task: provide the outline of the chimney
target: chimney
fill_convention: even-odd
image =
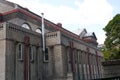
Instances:
[[[62,28],[62,23],[57,23],[57,26]]]

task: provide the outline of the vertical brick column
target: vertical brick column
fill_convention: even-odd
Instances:
[[[55,68],[54,72],[55,70],[54,76],[54,80],[64,80],[64,76],[63,65],[63,56],[61,55],[65,52],[62,50],[62,45],[55,45],[54,48],[53,53],[54,51],[54,70]]]
[[[0,80],[5,80],[5,63],[6,65],[5,58],[5,50],[6,46],[5,45],[5,41],[0,41],[0,45],[1,43],[0,48]]]

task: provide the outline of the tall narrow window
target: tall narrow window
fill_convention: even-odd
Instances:
[[[23,46],[20,42],[18,45],[18,60],[23,60]]]
[[[29,48],[29,52],[30,56],[29,54],[30,60],[32,63],[34,59],[34,48],[35,47],[31,46]]]
[[[49,60],[48,48],[45,48],[44,59],[45,62]]]

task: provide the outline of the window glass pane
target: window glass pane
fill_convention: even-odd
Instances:
[[[45,54],[44,55],[45,61],[48,61],[49,60],[48,49],[47,47],[45,50]]]
[[[43,32],[39,29],[36,29],[36,32],[41,34]]]
[[[30,26],[29,25],[25,23],[25,24],[22,25],[23,28],[30,29]]]
[[[23,59],[22,55],[23,56],[22,44],[19,43],[18,46],[18,59],[21,60]]]
[[[30,56],[30,61],[33,61],[34,51],[34,47],[32,46],[30,46],[29,51],[30,55],[29,58]]]

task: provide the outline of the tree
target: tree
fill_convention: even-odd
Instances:
[[[113,19],[109,21],[109,23],[105,26],[106,27],[102,29],[106,32],[106,38],[104,44],[105,44],[105,48],[103,52],[105,58],[106,56],[105,55],[107,54],[107,57],[109,54],[109,57],[106,58],[111,59],[120,59],[120,14],[117,14]]]

